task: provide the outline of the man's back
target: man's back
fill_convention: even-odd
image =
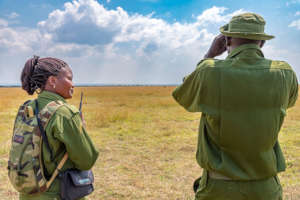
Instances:
[[[204,58],[198,65],[196,70],[184,79],[183,83],[174,90],[173,96],[178,103],[190,112],[202,112],[199,129],[198,146],[196,158],[203,171],[202,177],[197,179],[194,184],[195,200],[246,200],[250,199],[261,200],[277,200],[282,199],[282,188],[277,173],[285,170],[285,160],[278,141],[278,134],[286,113],[286,109],[294,105],[298,95],[298,84],[296,76],[292,69],[287,63],[280,61],[274,61],[265,59],[261,50],[267,40],[275,37],[264,32],[265,20],[260,15],[253,13],[244,13],[232,17],[229,23],[220,28],[221,34],[214,39]],[[212,59],[226,51],[230,54],[225,60],[218,60]]]
[[[286,109],[295,103],[297,95],[297,80],[294,73],[288,64],[284,62],[268,60],[264,58],[262,53],[257,45],[253,44],[245,44],[233,50],[225,60],[215,60],[211,59],[203,60],[198,66],[194,73],[187,77],[183,84],[175,90],[173,94],[176,100],[188,110],[194,112],[202,112],[202,117],[200,125],[197,158],[198,163],[204,168],[213,171],[218,172],[234,180],[257,180],[274,176],[280,171],[285,169],[284,159],[277,141],[278,134],[284,118]],[[182,95],[184,93],[189,95]]]

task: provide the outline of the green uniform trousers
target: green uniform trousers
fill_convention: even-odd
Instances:
[[[213,179],[209,177],[206,170],[204,170],[203,175],[199,183],[199,185],[195,195],[195,200],[255,200],[282,200],[282,190],[281,185],[277,176],[262,180],[254,181],[232,181],[217,179]]]

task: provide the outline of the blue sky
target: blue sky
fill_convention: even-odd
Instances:
[[[300,0],[266,0],[262,1],[246,0],[242,1],[232,0],[187,0],[183,1],[175,0],[78,0],[71,1],[65,0],[0,0],[0,84],[18,84],[20,73],[24,64],[32,55],[49,56],[60,58],[66,61],[73,69],[75,83],[129,84],[169,84],[180,83],[183,76],[193,71],[197,62],[203,57],[212,40],[219,32],[218,28],[228,22],[233,15],[248,11],[258,13],[264,17],[267,22],[265,32],[277,37],[267,42],[263,50],[267,58],[287,61],[295,70],[300,79],[300,66],[299,62],[300,52]],[[226,57],[225,53],[221,58]]]

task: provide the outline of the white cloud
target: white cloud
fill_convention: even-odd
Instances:
[[[110,3],[112,1],[110,0],[106,0],[107,3]]]
[[[199,25],[216,24],[221,24],[228,23],[232,16],[246,12],[242,9],[238,10],[232,13],[230,13],[226,15],[222,14],[228,9],[224,7],[219,7],[213,6],[212,8],[205,10],[202,14],[197,17],[198,23]]]
[[[14,84],[19,83],[21,70],[24,65],[26,59],[35,54],[36,50],[41,48],[41,36],[38,30],[23,28],[0,27],[0,84]]]
[[[0,18],[0,28],[3,27],[7,27],[8,26],[8,22],[5,20]]]
[[[8,16],[8,18],[13,19],[17,18],[19,15],[18,13],[14,12],[10,13]]]
[[[202,14],[197,17],[199,24],[212,23],[224,22],[225,20],[224,16],[221,16],[221,14],[228,8],[222,7],[215,7],[215,6],[210,9],[205,10]]]
[[[286,2],[286,6],[289,6],[295,4],[299,4],[300,2],[300,0],[293,0]]]
[[[79,0],[72,3],[65,3],[65,10],[56,10],[49,14],[48,19],[39,23],[38,26],[42,33],[50,35],[55,42],[84,44],[93,45],[103,45],[133,42],[140,42],[140,45],[150,47],[144,43],[152,43],[152,47],[157,46],[165,45],[171,48],[178,48],[185,45],[188,45],[200,39],[206,39],[212,37],[212,34],[207,33],[205,29],[201,26],[206,23],[223,23],[232,16],[231,14],[224,16],[220,15],[224,12],[225,8],[220,8],[214,7],[209,9],[199,16],[197,22],[189,24],[175,23],[171,24],[161,19],[152,18],[152,14],[145,16],[137,14],[130,15],[120,7],[115,10],[107,10],[100,4],[93,0]]]
[[[37,30],[27,29],[21,29],[17,30],[7,27],[3,27],[5,28],[0,28],[0,52],[3,53],[11,53],[17,55],[21,52],[32,51],[34,47],[38,47],[39,49],[40,45],[38,43],[40,36],[39,32]]]
[[[300,30],[300,19],[297,20],[294,21],[293,20],[289,26],[290,27],[294,27],[299,30]]]
[[[211,32],[208,25],[220,26],[228,22],[233,15],[243,12],[243,10],[238,10],[232,13],[226,13],[226,7],[213,7],[196,16],[196,20],[191,23],[182,23],[178,22],[172,23],[153,17],[153,14],[146,15],[130,14],[120,7],[114,10],[109,10],[95,0],[74,0],[65,4],[64,8],[50,13],[47,19],[38,23],[36,30],[29,29],[21,30],[10,28],[4,20],[2,29],[0,19],[0,52],[5,52],[0,57],[0,80],[9,80],[1,74],[5,72],[1,71],[2,65],[1,60],[8,57],[18,55],[18,64],[16,59],[7,63],[13,66],[22,66],[28,58],[34,55],[58,57],[69,63],[74,72],[75,83],[138,83],[175,83],[181,81],[183,76],[195,69],[195,64],[203,57],[213,38],[219,32],[215,28]]]
[[[289,27],[293,27],[299,30],[300,30],[300,19],[299,19],[292,21],[289,25]],[[297,11],[295,14],[295,16],[300,16],[300,11]],[[300,3],[300,0],[299,1]]]
[[[56,10],[49,14],[48,19],[38,23],[38,27],[43,36],[52,40],[53,44],[48,50],[48,54],[53,54],[62,55],[70,60],[73,67],[79,66],[78,63],[85,63],[76,68],[78,71],[82,70],[83,66],[93,72],[88,80],[93,79],[99,82],[132,83],[174,83],[181,79],[182,76],[186,74],[187,69],[193,70],[195,65],[204,54],[214,35],[204,28],[201,19],[193,23],[169,23],[161,19],[154,18],[152,13],[146,16],[138,14],[129,15],[126,11],[121,8],[114,10],[107,10],[100,4],[93,0],[78,0],[71,3],[66,3],[63,10]],[[224,20],[219,20],[214,24],[224,23]],[[84,59],[90,60],[87,64]],[[226,15],[225,20],[231,15]],[[121,73],[116,74],[116,70]],[[171,77],[167,74],[173,74]],[[219,9],[215,7],[211,9]],[[77,59],[80,56],[81,60]],[[219,16],[222,17],[220,12]]]
[[[128,18],[128,15],[121,7],[116,10],[107,10],[100,4],[94,0],[78,0],[71,3],[65,3],[65,10],[56,10],[51,13],[46,21],[39,22],[38,26],[40,30],[44,33],[51,34],[54,41],[59,42],[68,43],[91,44],[89,45],[98,44],[107,44],[111,43],[115,35],[121,30],[122,22]]]

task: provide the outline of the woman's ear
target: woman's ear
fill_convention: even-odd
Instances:
[[[54,76],[49,76],[47,82],[48,87],[55,89],[57,81],[57,78]]]

